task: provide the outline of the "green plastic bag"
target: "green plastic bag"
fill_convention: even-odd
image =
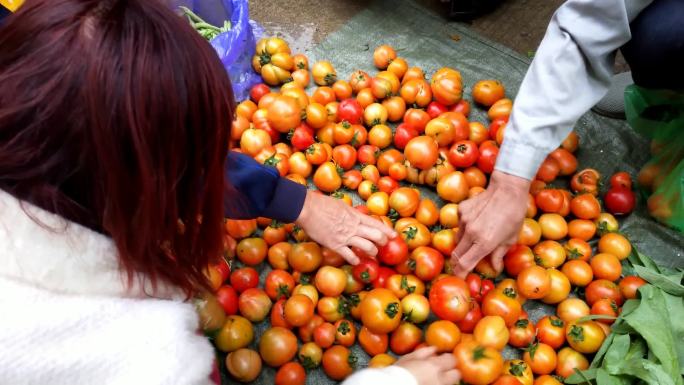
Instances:
[[[650,214],[659,221],[679,231],[684,233],[684,91],[662,90],[652,90],[632,85],[625,90],[625,106],[627,121],[635,131],[651,139],[651,151],[652,157],[640,171],[638,180],[643,193],[648,196],[647,205]]]

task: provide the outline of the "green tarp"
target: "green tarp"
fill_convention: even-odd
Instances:
[[[328,60],[335,66],[339,78],[348,79],[352,71],[360,69],[372,74],[377,72],[372,61],[372,54],[375,47],[381,44],[391,44],[410,65],[422,67],[428,77],[441,67],[447,66],[459,70],[463,76],[465,98],[470,100],[471,88],[476,81],[483,79],[498,79],[504,83],[508,97],[514,98],[529,64],[529,59],[507,48],[483,38],[470,30],[463,24],[448,22],[442,17],[409,0],[375,0],[339,30],[330,35],[308,54],[311,65],[318,60]],[[578,154],[580,167],[595,167],[606,177],[618,170],[625,170],[635,176],[639,169],[648,159],[648,142],[633,132],[624,121],[604,118],[592,113],[586,113],[575,127],[581,139]],[[666,228],[649,218],[643,202],[639,202],[639,209],[623,221],[621,229],[643,253],[651,256],[659,263],[668,267],[684,267],[684,236]],[[541,315],[553,311],[552,307],[535,303],[536,307],[525,304],[531,319],[536,321]],[[307,384],[323,384],[334,383],[319,369],[308,374]],[[255,383],[273,384],[275,370],[266,367]],[[486,111],[474,108],[469,120],[487,123]],[[359,359],[359,367],[364,367],[369,357],[356,344],[352,350]],[[263,323],[256,326],[254,348],[258,341],[258,337],[269,325]],[[504,355],[511,358],[518,353],[508,347]],[[433,190],[425,189],[426,193],[438,200]],[[262,280],[268,272],[262,271]]]

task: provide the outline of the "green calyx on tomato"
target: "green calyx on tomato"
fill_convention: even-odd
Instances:
[[[385,314],[391,319],[395,318],[398,313],[399,309],[399,303],[395,302],[391,302],[393,303],[388,304],[385,310]]]
[[[414,239],[417,233],[417,228],[414,226],[408,226],[402,233],[405,235],[407,240],[411,240]]]
[[[531,359],[534,359],[534,356],[539,346],[539,343],[537,342],[530,344],[524,351],[528,352]]]
[[[289,287],[288,285],[284,284],[280,284],[277,289],[278,298],[279,297],[281,297],[288,298],[290,294]]]
[[[515,327],[520,328],[527,328],[528,324],[529,324],[529,320],[525,319],[521,319],[515,322]]]
[[[299,358],[301,362],[302,365],[306,371],[310,371],[316,369],[317,367],[316,363],[308,356],[304,356],[300,355]]]
[[[349,323],[346,321],[344,321],[340,323],[340,325],[337,330],[339,332],[343,335],[345,335],[351,331]]]
[[[550,323],[555,327],[563,327],[564,325],[564,321],[559,318],[557,318],[553,317],[555,318],[550,318]]]
[[[408,262],[408,267],[411,271],[415,271],[416,267],[416,261],[412,259]]]
[[[488,358],[485,353],[485,348],[482,346],[477,346],[473,351],[473,361],[477,361],[484,358]]]
[[[324,80],[325,81],[327,85],[331,85],[336,82],[337,78],[335,74],[329,73],[325,75]]]
[[[515,289],[509,287],[504,289],[503,292],[504,295],[510,298],[515,299],[517,298],[517,293]]]
[[[341,177],[344,175],[344,169],[340,166],[336,164],[335,165],[337,174]]]
[[[576,325],[572,325],[569,334],[568,332],[568,336],[572,338],[575,342],[580,342],[584,341],[584,329],[581,327]]]
[[[368,271],[366,270],[360,274],[360,276],[362,281],[364,282],[368,282],[370,278],[370,275]]]
[[[299,279],[299,283],[305,285],[310,283],[311,281],[311,277],[307,274],[301,274]]]
[[[405,276],[402,276],[400,284],[400,288],[405,290],[410,294],[411,294],[416,291],[416,287],[415,285],[409,286],[408,283],[407,276],[403,275]]]
[[[272,155],[268,158],[264,160],[263,164],[267,166],[276,167],[277,165],[280,161],[280,159],[276,158],[274,153],[274,155]]]
[[[509,372],[510,374],[516,377],[518,377],[522,376],[527,368],[526,364],[522,362],[518,363],[514,363],[510,365]]]
[[[397,221],[399,219],[399,215],[397,211],[395,209],[391,208],[388,213],[388,217],[393,223]]]
[[[585,255],[576,248],[573,249],[569,250],[567,256],[568,259],[572,260],[576,259],[581,258]]]
[[[274,219],[271,222],[271,224],[269,226],[273,228],[279,228],[283,226],[283,223],[280,222]]]
[[[344,197],[344,193],[338,190],[336,191],[335,191],[330,195],[334,198],[338,199],[342,199]]]

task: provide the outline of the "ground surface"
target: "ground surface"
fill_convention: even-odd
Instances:
[[[352,17],[368,5],[369,0],[291,0],[286,2],[273,0],[250,0],[251,17],[264,26],[269,33],[280,33],[292,40],[293,48],[304,51],[313,44],[320,42],[329,34],[342,26]],[[555,10],[562,4],[564,0],[504,0],[497,9],[468,23],[471,29],[490,39],[524,55],[532,54],[543,37],[549,21]],[[415,0],[420,4],[441,15],[447,15],[447,5],[439,0]],[[616,72],[622,72],[627,67],[620,55],[616,64]]]

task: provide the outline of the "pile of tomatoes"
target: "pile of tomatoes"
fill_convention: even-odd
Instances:
[[[251,100],[240,102],[232,129],[232,147],[279,171],[281,175],[304,185],[311,178],[316,189],[352,204],[352,191],[366,202],[355,207],[394,228],[400,236],[381,247],[375,259],[357,250],[361,263],[351,267],[336,253],[309,240],[303,229],[266,218],[226,221],[226,254],[234,261],[211,266],[207,271],[216,293],[204,295],[202,318],[206,331],[213,331],[216,348],[227,353],[226,366],[233,379],[246,382],[256,379],[264,364],[278,369],[275,384],[304,384],[307,371],[320,367],[332,380],[342,380],[354,372],[357,359],[348,348],[358,343],[371,358],[368,367],[388,366],[399,356],[428,344],[455,355],[465,384],[557,384],[576,369],[587,369],[591,355],[599,349],[624,299],[634,298],[636,289],[645,282],[634,275],[622,278],[621,261],[631,253],[630,242],[618,232],[618,223],[613,215],[603,212],[598,198],[601,175],[594,169],[577,170],[578,136],[573,133],[544,161],[530,190],[526,216],[517,243],[505,256],[505,275],[499,276],[486,257],[465,280],[448,274],[448,258],[457,243],[458,203],[483,191],[492,172],[512,106],[501,83],[492,79],[479,82],[473,88],[473,102],[488,109],[489,124],[468,121],[470,103],[463,99],[460,72],[444,67],[427,80],[421,68],[409,66],[389,45],[378,46],[372,57],[379,73],[353,72],[348,81],[340,80],[330,62],[314,63],[311,74],[318,86],[310,95],[305,91],[311,79],[305,55],[292,55],[286,42],[276,37],[259,41],[253,67],[273,89],[262,83],[251,90]],[[556,307],[556,314],[531,321],[523,307],[526,301],[539,301]],[[508,345],[522,350],[522,359],[504,360],[500,351]],[[425,198],[416,184],[434,188],[444,204]],[[569,177],[571,190],[546,186],[560,176]],[[610,182],[631,190],[631,179],[622,172]],[[268,320],[270,329],[256,337],[253,324]],[[258,275],[266,262],[271,268],[262,283]],[[588,315],[600,315],[599,320],[582,319]],[[388,122],[398,123],[393,131]]]

